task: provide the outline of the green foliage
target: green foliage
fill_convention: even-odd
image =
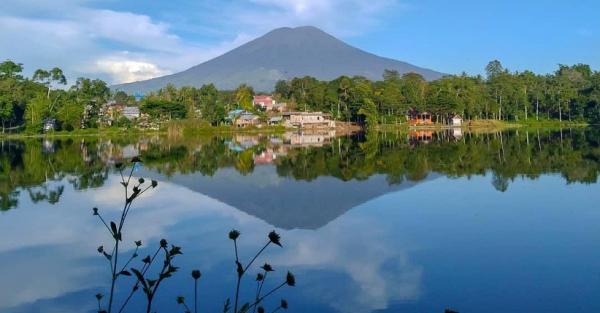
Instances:
[[[162,119],[185,118],[187,111],[185,106],[182,102],[177,102],[152,98],[147,98],[142,101],[140,108],[142,112],[146,113],[152,117]]]
[[[243,84],[239,86],[235,92],[236,101],[239,107],[245,110],[252,110],[253,108],[253,100],[254,92],[252,88],[244,84]]]
[[[404,121],[408,110],[426,111],[431,113],[435,122],[444,123],[451,115],[458,114],[469,120],[490,119],[528,123],[532,120],[585,121],[597,124],[600,120],[600,73],[583,64],[560,65],[554,74],[538,75],[530,71],[512,72],[503,67],[499,61],[494,60],[485,67],[487,76],[450,75],[428,83],[420,75],[413,73],[402,74],[392,70],[385,70],[380,81],[371,81],[359,76],[352,77],[342,76],[330,81],[321,81],[311,77],[300,77],[278,82],[275,87],[275,96],[279,101],[286,102],[291,110],[328,112],[338,120],[362,123],[367,120],[367,112],[371,117],[370,124]],[[0,123],[3,130],[23,126],[32,131],[39,132],[41,123],[45,118],[56,118],[65,129],[93,128],[106,119],[100,115],[102,106],[112,99],[118,104],[136,105],[134,98],[121,91],[112,95],[105,81],[80,78],[68,89],[52,88],[67,83],[63,72],[58,68],[36,70],[31,80],[22,76],[23,65],[8,60],[0,63]],[[233,91],[219,91],[211,83],[200,88],[190,87],[178,88],[171,84],[146,95],[139,107],[153,119],[160,121],[184,118],[202,119],[213,126],[222,125],[228,111],[237,108],[253,110],[253,88],[243,84]]]

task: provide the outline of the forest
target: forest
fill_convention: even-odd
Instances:
[[[278,101],[286,102],[291,110],[328,112],[338,120],[361,123],[369,125],[402,123],[409,110],[431,113],[438,123],[457,113],[468,120],[487,119],[507,121],[552,120],[600,123],[600,73],[583,64],[559,66],[555,72],[547,74],[536,74],[530,71],[514,72],[504,68],[499,61],[493,60],[485,68],[486,76],[450,75],[434,81],[427,81],[420,75],[413,73],[402,74],[386,69],[380,81],[371,81],[359,76],[351,77],[343,76],[330,81],[320,81],[312,77],[295,78],[277,83],[273,94]],[[131,125],[121,117],[107,124],[102,109],[109,103],[136,106],[150,119],[159,123],[175,119],[197,119],[215,126],[223,124],[229,110],[241,108],[260,114],[259,109],[252,106],[252,96],[261,93],[244,84],[232,91],[218,90],[213,84],[196,87],[168,85],[161,89],[138,97],[111,89],[107,83],[99,79],[79,78],[70,87],[61,68],[37,69],[30,78],[23,76],[23,65],[9,60],[0,63],[0,121],[3,133],[8,130],[42,133],[44,121],[51,119],[57,121],[57,129],[68,131],[79,129]]]

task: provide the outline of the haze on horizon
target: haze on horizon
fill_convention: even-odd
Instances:
[[[481,74],[488,60],[499,59],[510,70],[531,70],[542,73],[553,72],[558,64],[587,63],[595,69],[600,68],[600,22],[595,16],[600,10],[600,3],[591,0],[573,1],[479,1],[397,0],[249,0],[231,1],[213,0],[199,1],[187,0],[143,2],[132,0],[113,1],[85,0],[3,0],[0,5],[0,60],[10,59],[25,64],[26,75],[38,68],[62,67],[71,81],[78,76],[98,77],[112,83],[130,82],[178,72],[213,58],[278,27],[309,25],[318,27],[354,46],[369,52],[447,73]]]

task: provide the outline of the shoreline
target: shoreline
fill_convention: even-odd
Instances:
[[[353,123],[337,122],[336,128],[287,128],[280,126],[237,128],[230,126],[209,126],[203,125],[199,126],[181,125],[175,126],[169,125],[158,130],[132,129],[93,129],[70,131],[62,131],[39,134],[26,133],[6,134],[0,134],[0,139],[68,138],[89,137],[132,137],[152,135],[183,136],[232,134],[282,134],[288,132],[311,132],[334,131],[344,135],[370,130]],[[399,131],[424,130],[439,131],[451,129],[459,129],[471,131],[499,131],[518,128],[535,129],[585,128],[597,126],[583,122],[538,121],[525,123],[521,122],[511,122],[492,120],[467,121],[460,126],[442,125],[437,124],[431,125],[411,126],[407,124],[381,124],[371,129],[375,131]]]

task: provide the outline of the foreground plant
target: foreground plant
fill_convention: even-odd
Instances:
[[[124,189],[124,205],[117,222],[111,220],[108,222],[100,213],[99,208],[93,208],[93,215],[98,218],[112,237],[110,253],[101,245],[97,250],[109,263],[111,278],[110,290],[104,308],[103,303],[104,295],[99,292],[96,296],[98,307],[98,313],[124,312],[128,304],[137,291],[141,289],[145,297],[146,313],[151,313],[159,288],[165,279],[169,278],[180,269],[174,265],[173,261],[177,256],[182,254],[180,247],[168,244],[165,238],[161,240],[158,248],[151,254],[142,259],[140,266],[130,266],[135,259],[139,257],[138,251],[142,245],[142,241],[134,241],[135,249],[125,262],[119,262],[123,241],[123,230],[134,201],[147,191],[156,188],[158,184],[154,179],[148,184],[143,177],[132,181],[133,169],[142,161],[135,156],[131,161],[129,175],[124,175],[125,166],[121,163],[117,163],[116,167],[121,177],[121,184]],[[246,302],[238,309],[238,305],[240,301],[240,286],[242,279],[260,255],[272,244],[281,247],[280,237],[275,231],[269,232],[267,241],[262,247],[245,266],[241,263],[238,250],[238,239],[241,233],[235,229],[229,232],[229,237],[234,243],[235,259],[237,278],[234,301],[234,313],[243,313],[252,312],[264,313],[263,301],[284,286],[295,286],[295,277],[289,271],[283,281],[267,292],[263,294],[263,287],[269,273],[274,271],[273,267],[266,262],[261,268],[261,272],[257,274],[257,290],[253,300]],[[117,282],[122,276],[134,277],[129,293],[119,306],[115,305],[115,291]],[[194,299],[193,312],[198,313],[198,284],[202,273],[198,270],[194,270],[190,273],[194,281]],[[191,313],[192,309],[187,304],[183,296],[177,297],[177,303],[183,306],[186,313]],[[281,300],[280,304],[272,312],[288,308],[287,300]],[[223,306],[223,313],[229,313],[231,304],[229,297]],[[155,269],[151,271],[154,264],[163,264]]]
[[[287,272],[285,278],[278,284],[266,293],[263,293],[263,287],[269,273],[274,271],[273,267],[267,263],[260,267],[260,272],[256,274],[256,279],[257,284],[256,293],[253,300],[245,302],[243,305],[239,306],[240,300],[240,288],[243,277],[247,274],[251,267],[260,255],[272,244],[282,247],[279,234],[273,231],[268,234],[268,240],[262,247],[246,265],[242,264],[238,248],[238,239],[241,234],[236,230],[229,231],[229,238],[234,242],[235,262],[237,277],[233,307],[233,313],[246,313],[251,311],[255,313],[262,313],[266,312],[262,304],[264,300],[285,286],[295,287],[295,277],[291,272]],[[196,270],[191,273],[195,281],[194,290],[194,313],[198,313],[197,306],[197,286],[199,275],[194,276],[194,272],[200,273]],[[185,313],[193,313],[182,295],[177,298],[177,303],[183,306]],[[282,299],[277,307],[271,312],[276,312],[282,309],[286,310],[288,307],[288,300]],[[223,306],[223,313],[228,313],[231,308],[231,299],[227,298]]]
[[[99,313],[123,312],[131,299],[141,286],[146,298],[146,312],[150,313],[159,287],[164,280],[172,276],[178,269],[172,262],[175,257],[181,254],[181,248],[173,245],[169,248],[166,239],[161,239],[160,245],[154,253],[141,260],[142,264],[139,268],[132,267],[128,268],[133,260],[137,258],[139,249],[142,245],[142,241],[134,241],[135,248],[133,252],[125,262],[119,262],[123,240],[123,230],[134,201],[147,191],[157,187],[158,183],[153,179],[148,185],[143,177],[136,181],[132,179],[134,168],[142,161],[137,157],[132,158],[128,175],[124,175],[125,168],[123,163],[117,163],[116,167],[121,177],[121,184],[124,189],[124,205],[117,222],[113,221],[107,222],[100,213],[99,208],[93,208],[93,215],[98,217],[112,237],[110,252],[100,245],[97,250],[109,263],[111,278],[110,290],[105,308],[103,310],[102,301],[104,295],[100,294],[96,295]],[[120,277],[125,276],[129,277],[134,275],[136,279],[133,283],[130,293],[116,311],[115,303],[115,288]],[[160,253],[163,259],[162,265],[156,277],[151,280],[149,271],[156,260]]]

